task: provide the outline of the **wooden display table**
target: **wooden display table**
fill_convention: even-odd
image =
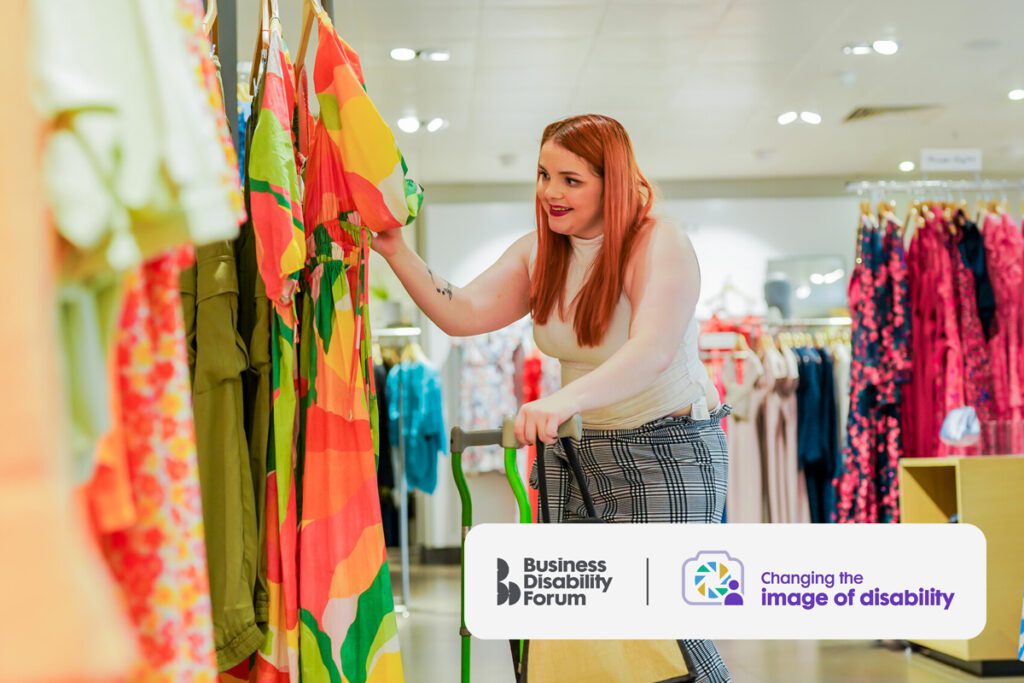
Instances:
[[[903,523],[948,523],[955,513],[960,522],[972,524],[984,533],[987,543],[987,620],[985,629],[972,640],[934,641],[916,641],[912,643],[934,656],[978,675],[995,675],[1024,672],[1024,664],[1016,660],[1024,577],[1024,456],[977,456],[973,457],[905,458],[900,460],[901,519]]]

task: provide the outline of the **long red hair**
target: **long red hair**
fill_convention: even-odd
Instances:
[[[627,264],[637,237],[650,221],[653,202],[653,188],[638,167],[628,133],[618,121],[606,116],[589,114],[556,121],[545,128],[540,145],[551,141],[587,161],[603,180],[603,243],[588,277],[570,306],[573,313],[573,325],[579,346],[597,346],[605,336],[623,289]],[[565,318],[564,288],[571,256],[571,244],[568,236],[553,232],[549,227],[547,215],[537,197],[536,206],[538,241],[537,257],[531,280],[530,306],[533,319],[538,324],[545,324],[557,304],[561,317]]]

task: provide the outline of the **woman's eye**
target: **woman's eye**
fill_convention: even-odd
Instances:
[[[577,185],[579,181],[575,179],[571,178],[567,178],[566,180],[567,184],[571,187]]]

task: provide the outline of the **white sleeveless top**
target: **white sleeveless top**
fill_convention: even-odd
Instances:
[[[610,405],[584,412],[582,416],[585,427],[593,429],[631,429],[692,406],[695,419],[706,413],[710,381],[706,370],[699,357],[698,342],[698,328],[695,320],[690,320],[671,365],[649,386],[634,396]],[[624,291],[613,313],[613,318],[601,343],[595,347],[579,347],[572,322],[572,309],[568,321],[560,317],[556,306],[545,325],[534,324],[534,340],[542,352],[561,361],[563,386],[585,375],[604,362],[628,340],[632,314],[630,302]],[[584,283],[603,242],[603,236],[587,239],[570,236],[572,251],[565,289],[566,305],[570,305]],[[531,270],[536,256],[535,251],[530,260]]]

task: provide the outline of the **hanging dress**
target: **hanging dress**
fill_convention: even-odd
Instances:
[[[298,324],[294,299],[305,257],[300,188],[291,126],[296,100],[293,71],[277,21],[271,24],[264,79],[254,107],[255,125],[248,156],[250,208],[258,271],[271,304],[270,319],[271,389],[270,435],[266,457],[266,493],[265,498],[267,582],[269,596],[268,627],[257,664],[258,680],[299,680],[300,670],[297,555],[298,525],[295,473],[298,460],[295,441],[297,414],[297,342]]]
[[[365,92],[358,56],[337,34],[328,17],[320,13],[313,80],[321,114],[311,129],[305,175],[305,233],[308,255],[302,298],[301,429],[302,466],[298,488],[301,493],[299,544],[300,661],[303,681],[396,682],[404,680],[378,494],[374,436],[377,413],[366,316],[368,303],[367,271],[370,233],[403,226],[415,217],[423,197],[418,185],[405,178],[406,167],[391,132]]]
[[[910,297],[906,279],[907,267],[899,225],[891,219],[880,229],[869,219],[863,219],[858,241],[858,257],[849,288],[850,311],[853,319],[850,405],[847,428],[848,439],[843,449],[842,467],[835,481],[836,504],[835,519],[839,522],[895,522],[899,520],[898,462],[903,453],[902,443],[901,394],[910,369],[909,350],[912,343],[907,305]]]

